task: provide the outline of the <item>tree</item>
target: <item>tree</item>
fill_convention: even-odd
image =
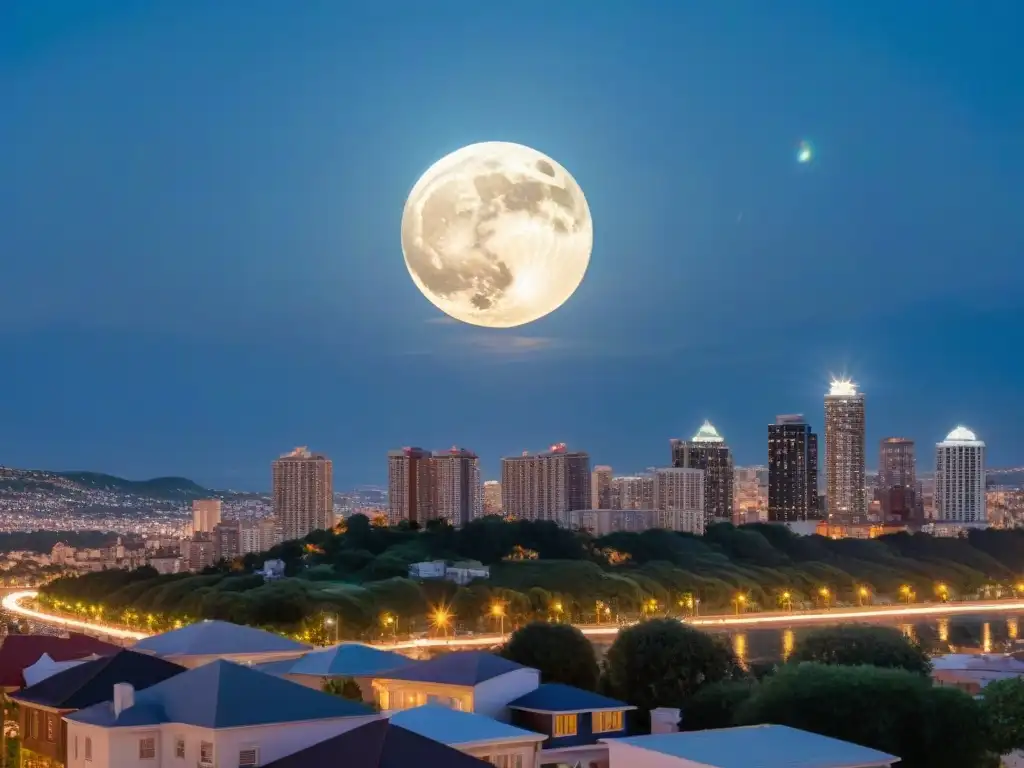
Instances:
[[[850,666],[867,665],[885,668],[897,668],[928,676],[931,670],[931,662],[926,652],[917,644],[908,639],[897,628],[859,624],[849,624],[815,629],[798,640],[790,657],[791,662],[815,662],[825,664]]]
[[[605,690],[611,695],[639,707],[643,716],[655,707],[680,707],[704,685],[728,679],[739,674],[739,667],[732,649],[723,641],[685,625],[675,619],[651,619],[620,631],[608,652],[605,664]]]
[[[554,624],[543,622],[532,622],[514,631],[500,652],[505,658],[540,671],[542,682],[562,683],[587,690],[596,690],[599,674],[599,668],[593,644],[576,628],[567,624]]]
[[[992,750],[1002,755],[1020,749],[1024,749],[1024,678],[1018,677],[993,681],[983,689],[981,703],[988,731],[989,740]]]
[[[751,679],[739,679],[737,680],[725,680],[704,686],[688,700],[682,709],[682,718],[680,722],[680,730],[691,731],[729,727],[735,724],[736,711],[754,694],[757,683]]]
[[[346,699],[358,702],[363,702],[363,696],[362,691],[357,681],[349,676],[344,678],[326,678],[322,685],[323,692]]]
[[[760,682],[750,699],[738,709],[735,720],[737,725],[750,725],[768,722],[794,727],[869,747],[900,757],[900,768],[980,768],[987,760],[987,747],[981,709],[968,694],[957,689],[933,687],[929,678],[907,670],[802,663],[786,665],[777,673]]]

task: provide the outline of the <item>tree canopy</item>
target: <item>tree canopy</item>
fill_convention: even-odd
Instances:
[[[990,682],[982,691],[982,708],[992,747],[1000,754],[1006,754],[1015,750],[1024,749],[1024,678],[1016,677]]]
[[[850,666],[867,665],[885,668],[896,668],[926,675],[931,671],[931,662],[926,652],[916,643],[909,639],[897,628],[863,624],[845,624],[818,628],[809,632],[797,641],[789,660],[795,662],[807,661],[825,664]]]
[[[561,683],[588,690],[596,690],[598,681],[599,668],[594,647],[580,630],[570,625],[560,623],[532,622],[514,631],[501,650],[501,655],[524,666],[539,669],[542,683]]]

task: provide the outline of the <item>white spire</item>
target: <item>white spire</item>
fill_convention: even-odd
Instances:
[[[691,442],[719,443],[724,442],[724,440],[713,425],[706,419],[698,431],[693,437]]]

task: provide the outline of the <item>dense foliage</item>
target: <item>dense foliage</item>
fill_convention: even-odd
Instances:
[[[1015,750],[1024,749],[1024,678],[1019,677],[992,681],[982,691],[982,707],[989,733],[990,742],[999,754],[1005,754]]]
[[[727,524],[711,526],[704,537],[659,530],[594,537],[550,523],[483,518],[456,530],[438,523],[419,531],[407,526],[380,527],[355,514],[339,530],[314,532],[304,540],[286,542],[261,555],[249,555],[201,574],[157,575],[148,568],[134,573],[104,572],[57,580],[45,588],[43,598],[83,612],[99,610],[107,618],[160,628],[193,618],[217,618],[293,631],[321,632],[325,613],[340,617],[343,638],[374,639],[389,633],[429,631],[432,609],[443,605],[453,630],[495,631],[499,624],[488,608],[497,602],[504,606],[505,628],[554,617],[572,622],[625,619],[669,613],[732,611],[741,593],[745,611],[821,606],[821,589],[827,586],[829,606],[857,603],[859,590],[869,589],[873,600],[899,600],[903,586],[922,600],[935,599],[938,583],[953,598],[993,592],[1015,582],[1024,569],[1024,531],[973,530],[968,538],[940,538],[902,533],[873,540],[833,540],[818,536],[800,537],[781,526],[758,524],[737,528]],[[418,582],[407,578],[409,564],[430,559],[475,560],[491,566],[491,578],[462,587],[446,582]],[[289,579],[267,583],[252,573],[267,557],[283,559]]]
[[[596,690],[600,671],[594,646],[578,628],[567,624],[542,622],[532,622],[514,631],[500,652],[504,657],[523,665],[540,671],[542,683],[561,683],[589,690]]]
[[[847,624],[836,626],[820,627],[809,632],[797,642],[789,659],[795,662],[807,661],[825,664],[853,666],[864,665],[887,668],[897,668],[924,675],[931,673],[931,663],[924,649],[897,628],[862,624]]]

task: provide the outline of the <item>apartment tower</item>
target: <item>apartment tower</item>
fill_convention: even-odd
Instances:
[[[733,460],[730,449],[716,429],[709,421],[705,421],[696,434],[688,441],[674,439],[670,441],[671,467],[701,469],[704,473],[704,484],[705,500],[703,505],[706,518],[705,523],[731,521],[733,516],[734,475]]]
[[[988,523],[986,492],[985,459],[986,447],[983,441],[978,440],[974,432],[962,426],[958,426],[936,447],[935,498],[935,523],[948,525],[983,526]]]
[[[856,386],[851,380],[832,380],[829,393],[825,397],[826,502],[828,519],[835,524],[846,525],[865,522],[867,517],[865,478],[865,401],[863,393],[857,391]]]
[[[447,520],[453,527],[459,527],[482,515],[482,497],[480,481],[479,459],[475,453],[457,447],[453,447],[447,451],[434,453],[428,461],[430,481],[429,486],[432,492],[431,507],[434,518]]]
[[[388,453],[388,523],[395,526],[403,520],[420,525],[434,517],[431,505],[431,481],[430,452],[418,447],[406,447]]]
[[[272,463],[272,490],[274,514],[280,527],[283,540],[291,540],[303,538],[314,530],[332,528],[334,524],[333,493],[333,469],[331,460],[322,455],[312,453],[305,447],[300,447],[282,456]]]
[[[571,512],[591,509],[591,479],[589,455],[585,452],[569,452],[564,444],[555,444],[546,453],[532,454],[525,452],[522,456],[502,458],[502,503],[505,514],[511,518],[534,520],[552,520],[564,526],[571,525]]]
[[[779,415],[774,424],[768,426],[768,471],[767,514],[769,522],[790,523],[821,517],[818,507],[818,438],[802,415]]]
[[[624,476],[613,477],[611,485],[611,509],[622,510],[649,510],[654,509],[655,482],[653,476],[649,474],[644,475]]]
[[[672,467],[656,469],[654,473],[654,487],[655,527],[701,535],[704,533],[707,516],[704,506],[706,498],[704,470],[698,468]]]
[[[913,440],[899,437],[888,437],[881,440],[879,447],[879,468],[875,495],[880,504],[883,521],[920,522],[919,504],[917,490],[915,447]]]
[[[193,534],[211,534],[222,519],[222,502],[218,499],[202,499],[194,500],[192,505],[193,521]]]
[[[483,515],[501,515],[503,511],[502,506],[502,495],[501,482],[494,480],[488,480],[483,483]]]
[[[598,466],[594,468],[591,477],[591,501],[595,509],[611,509],[611,500],[612,468],[609,466]]]

